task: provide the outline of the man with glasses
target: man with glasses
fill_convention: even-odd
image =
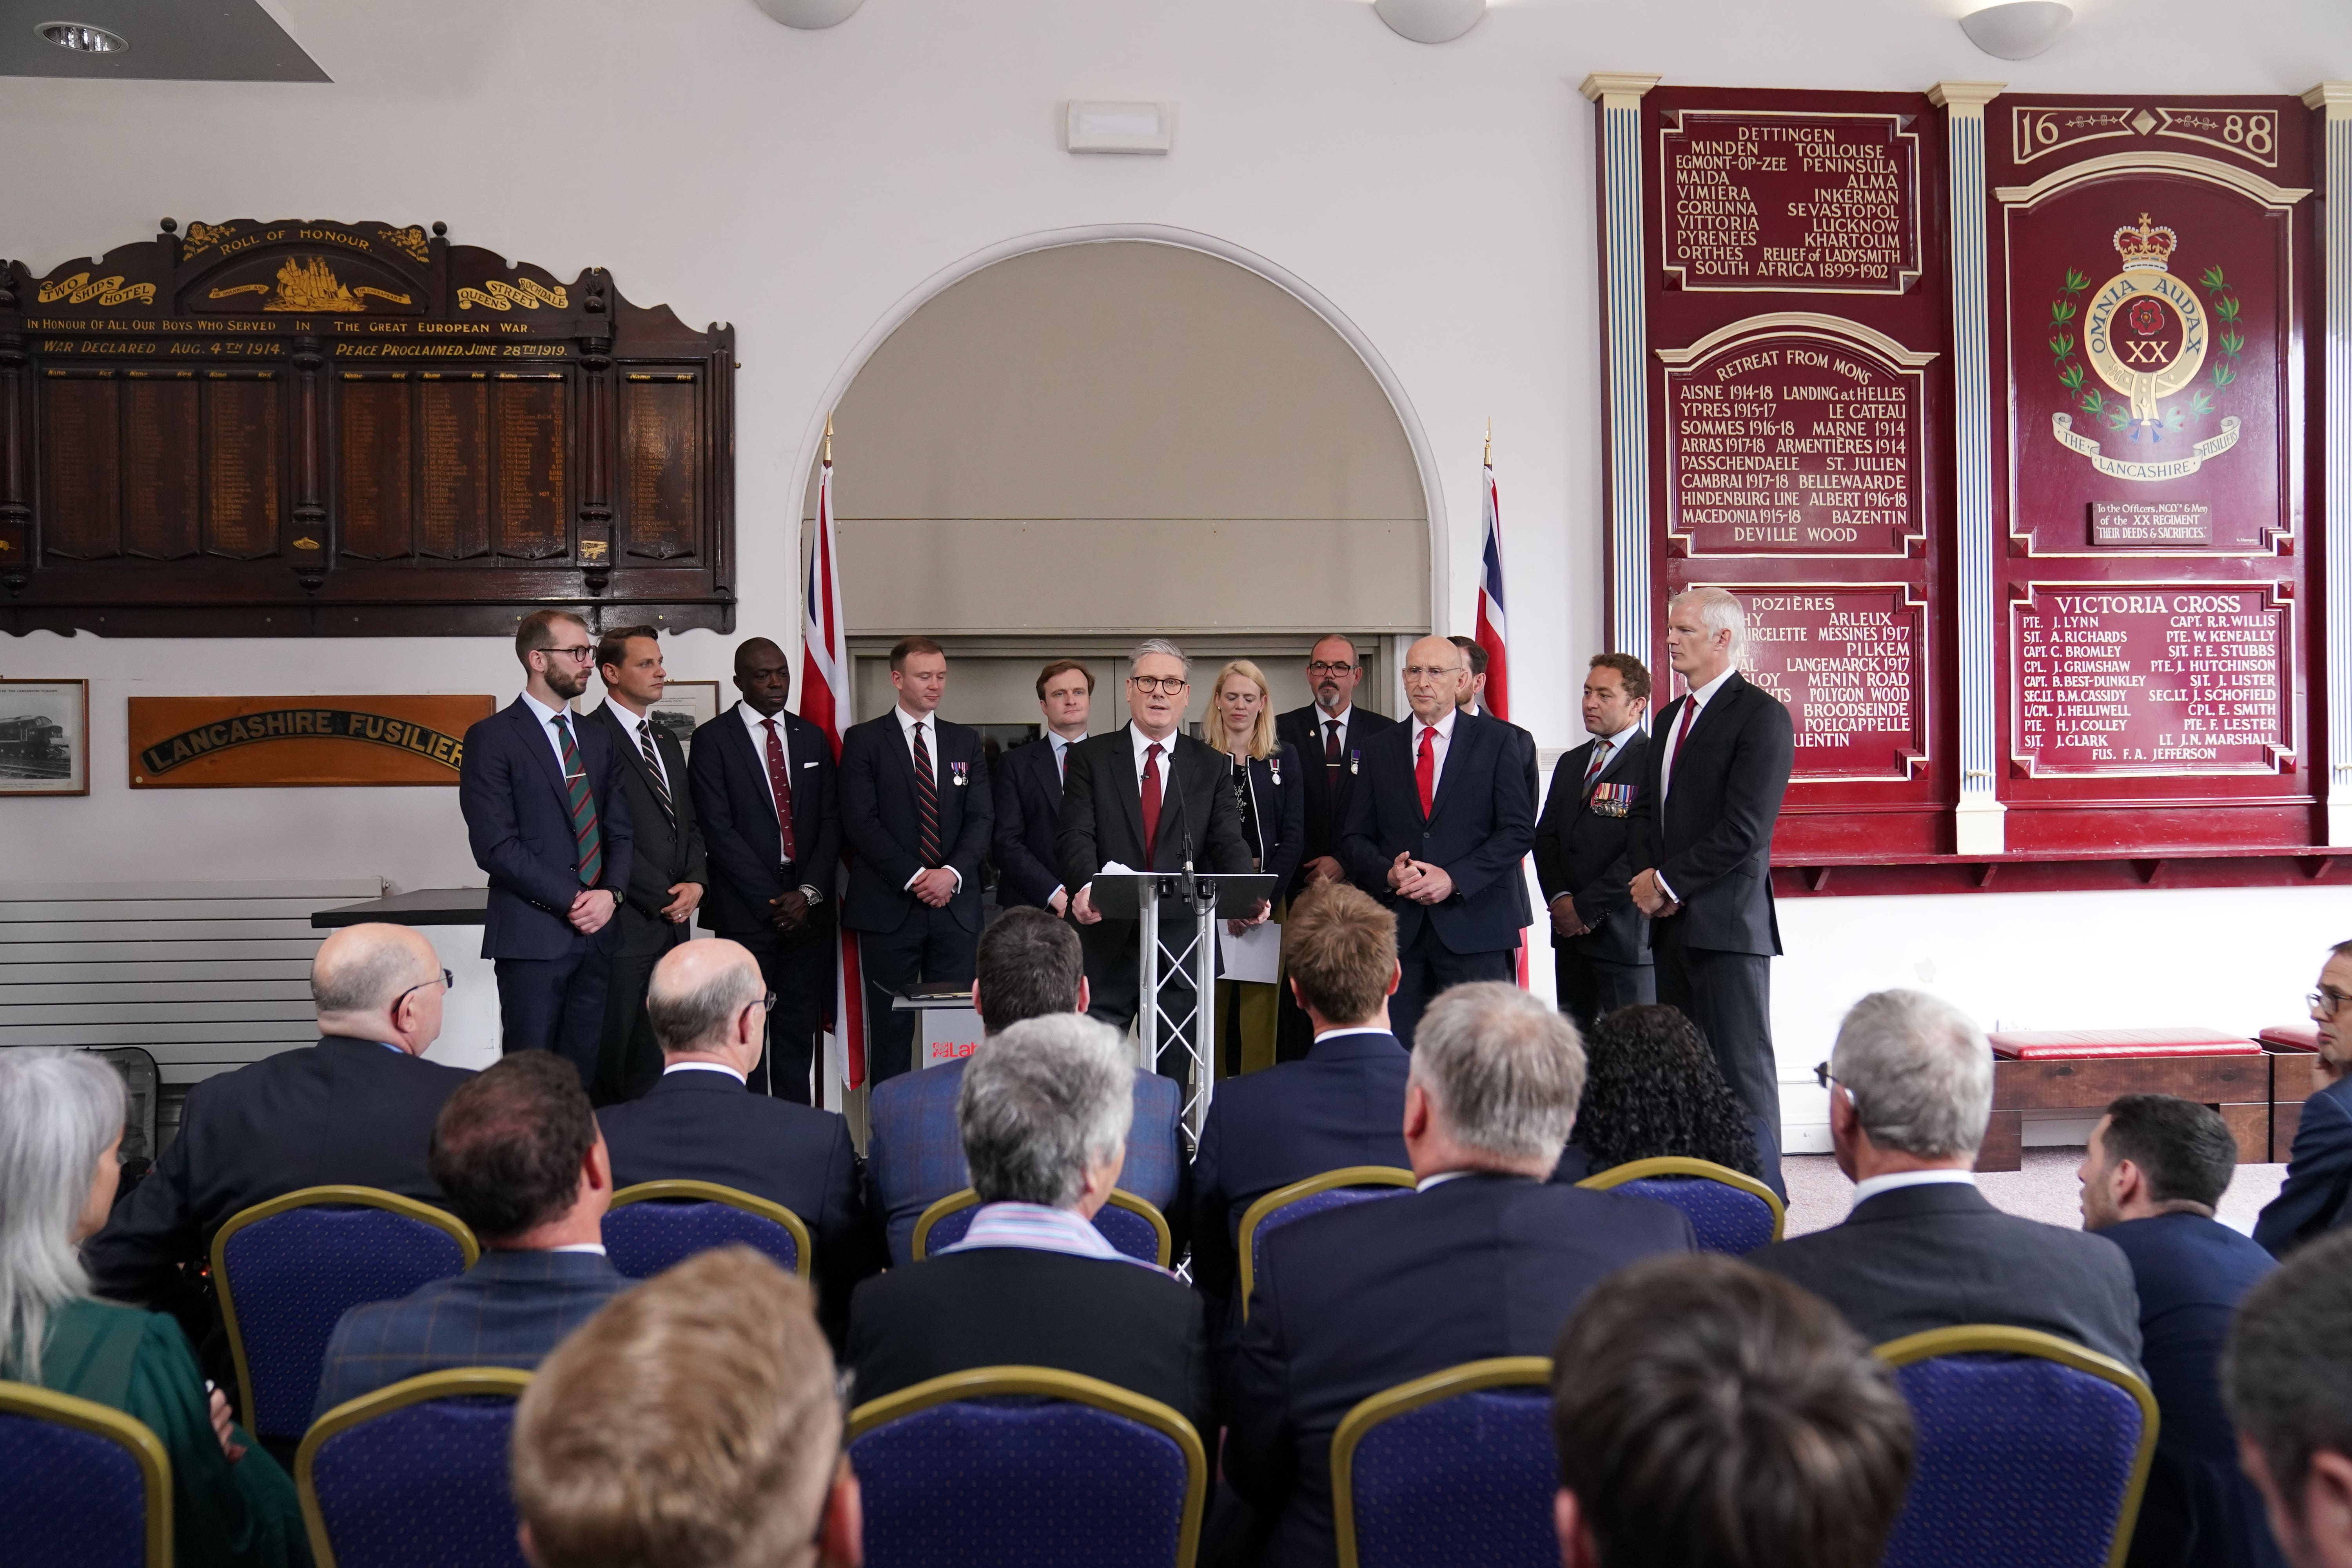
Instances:
[[[595,645],[583,620],[569,612],[543,610],[523,618],[516,637],[516,652],[527,673],[526,688],[515,703],[468,729],[460,772],[459,802],[475,859],[490,879],[482,953],[495,962],[501,1012],[502,1050],[551,1049],[572,1063],[584,1085],[594,1079],[609,984],[609,967],[623,935],[614,915],[631,878],[633,829],[614,747],[605,727],[581,723],[568,705],[585,691]]]
[[[2345,1025],[2352,1020],[2344,1005],[2352,997],[2352,941],[2334,945],[2321,971],[2316,990],[2305,998],[2316,1030],[2318,1057],[2314,1079],[2325,1085],[2305,1100],[2292,1144],[2285,1180],[2274,1200],[2262,1212],[2252,1236],[2275,1257],[2284,1258],[2298,1246],[2341,1224],[2352,1182],[2352,1042],[2345,1038]]]
[[[1080,928],[1093,1017],[1124,1029],[1140,1008],[1139,921],[1107,918],[1095,905],[1091,886],[1097,872],[1113,864],[1135,870],[1177,871],[1189,860],[1199,872],[1246,873],[1253,869],[1230,780],[1231,762],[1202,742],[1179,733],[1189,694],[1189,661],[1177,644],[1150,637],[1132,650],[1126,685],[1129,723],[1076,744],[1068,752],[1058,847],[1065,886],[1072,889],[1071,912]],[[1188,970],[1162,964],[1163,1003],[1179,1018],[1188,1010],[1193,982]],[[1181,1047],[1162,1044],[1160,1070],[1181,1080],[1187,1077]],[[1162,923],[1163,938],[1182,927]]]
[[[1292,742],[1307,763],[1305,850],[1300,873],[1300,888],[1347,879],[1339,855],[1339,842],[1354,781],[1360,774],[1362,748],[1371,737],[1395,725],[1396,721],[1354,704],[1353,697],[1364,671],[1352,639],[1334,633],[1315,643],[1306,668],[1315,698],[1309,705],[1280,714],[1276,722],[1277,738]]]
[[[1411,720],[1376,737],[1363,749],[1361,786],[1352,796],[1341,851],[1350,879],[1397,911],[1401,982],[1389,1007],[1393,1032],[1409,1050],[1423,1006],[1450,987],[1473,981],[1512,981],[1522,931],[1533,918],[1521,864],[1533,847],[1536,815],[1533,768],[1521,757],[1513,726],[1456,707],[1465,665],[1463,651],[1446,637],[1432,636],[1412,643],[1402,671]]]

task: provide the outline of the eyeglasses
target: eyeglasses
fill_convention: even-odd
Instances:
[[[1190,682],[1182,678],[1160,678],[1130,676],[1128,682],[1139,691],[1148,695],[1157,693],[1170,695],[1178,695],[1188,688]]]
[[[777,993],[771,991],[765,993],[759,1005],[762,1006],[764,1012],[772,1013],[778,1001]],[[751,1004],[746,1004],[747,1008]]]
[[[399,1008],[408,996],[425,987],[436,983],[432,980],[427,980],[405,990],[397,996],[387,1012],[395,1015]],[[439,971],[438,981],[446,992],[454,987],[454,975],[445,968]]]
[[[590,644],[576,647],[551,647],[536,650],[553,658],[558,656],[568,658],[577,664],[587,664],[593,657],[594,649]]]
[[[1345,673],[1360,668],[1353,663],[1310,661],[1307,667],[1309,674],[1318,677]]]
[[[1817,1064],[1812,1070],[1820,1087],[1826,1089],[1833,1080],[1830,1069],[1830,1064],[1825,1061]]]
[[[2307,1011],[2314,1016],[2324,1018],[2333,1018],[2347,1000],[2352,1002],[2352,997],[2331,987],[2325,986],[2306,995]]]
[[[1459,665],[1441,668],[1407,665],[1401,673],[1407,679],[1435,679],[1442,677],[1459,675],[1463,667]]]

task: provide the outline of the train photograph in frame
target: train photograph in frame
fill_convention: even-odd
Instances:
[[[84,680],[38,680],[0,679],[0,795],[85,795],[89,794],[88,683]]]

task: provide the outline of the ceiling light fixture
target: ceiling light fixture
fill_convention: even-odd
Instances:
[[[122,37],[99,26],[67,21],[54,21],[38,25],[35,31],[47,42],[75,53],[104,54],[126,51],[130,46]]]
[[[2014,60],[2031,58],[2049,49],[2072,19],[2072,7],[2059,0],[2013,0],[1979,8],[1960,18],[1959,25],[1967,36],[1981,50],[1997,58]]]
[[[1373,8],[1383,22],[1398,34],[1414,42],[1438,45],[1457,38],[1473,27],[1485,15],[1488,0],[1374,0]]]
[[[828,28],[841,23],[859,8],[863,0],[755,0],[761,9],[776,22],[797,29],[811,30]]]

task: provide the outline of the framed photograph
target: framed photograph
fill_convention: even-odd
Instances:
[[[667,683],[663,697],[651,707],[647,715],[677,741],[682,751],[690,752],[691,734],[696,727],[716,718],[720,710],[719,683],[716,681],[671,680]]]
[[[89,795],[88,681],[78,679],[54,680],[0,679],[0,795]]]

